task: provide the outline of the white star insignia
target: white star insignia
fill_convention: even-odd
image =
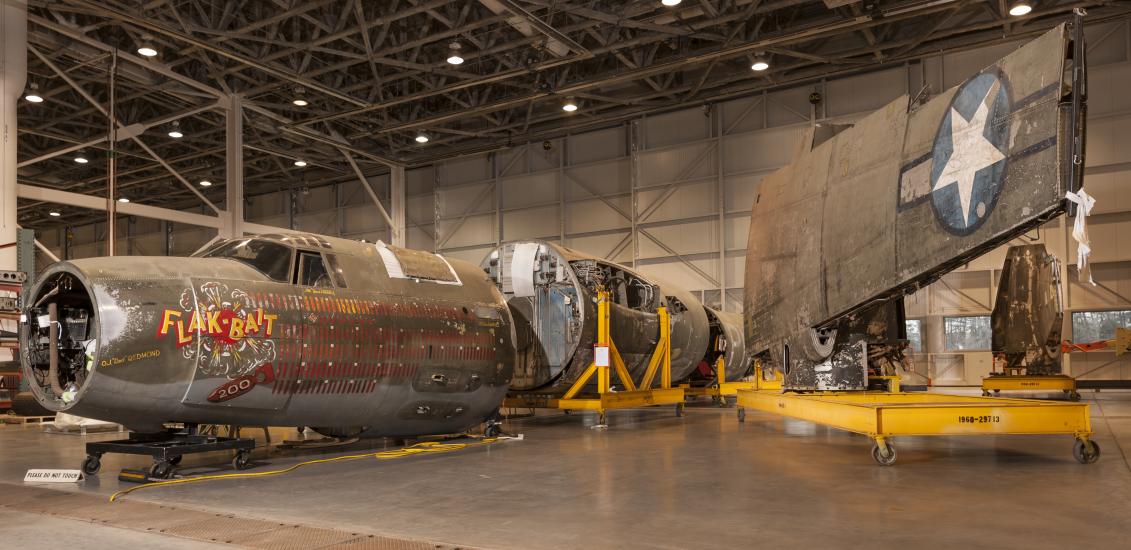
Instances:
[[[995,95],[1000,84],[994,83],[980,103],[978,108],[968,122],[953,106],[950,115],[952,151],[932,191],[932,193],[951,185],[957,185],[964,226],[969,227],[970,204],[975,178],[978,171],[1002,160],[1006,157],[992,142],[985,137],[984,132],[990,108],[990,98]]]

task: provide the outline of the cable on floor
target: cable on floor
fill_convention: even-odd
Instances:
[[[372,458],[385,460],[405,457],[428,453],[444,453],[457,451],[472,447],[490,445],[506,439],[522,439],[518,437],[505,437],[483,438],[475,442],[465,443],[424,442],[398,449],[362,454],[311,460],[296,464],[283,469],[270,471],[222,474],[198,476],[143,484],[113,493],[108,500],[113,502],[120,497],[138,490],[157,487],[223,479],[254,478],[285,474],[307,465]]]

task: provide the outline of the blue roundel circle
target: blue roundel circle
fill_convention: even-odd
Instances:
[[[983,224],[993,211],[1004,185],[1009,153],[1010,101],[1006,82],[995,73],[983,73],[968,80],[957,91],[942,118],[933,144],[930,186],[930,200],[936,219],[949,232],[959,235],[970,234]]]

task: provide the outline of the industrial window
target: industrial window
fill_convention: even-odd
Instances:
[[[1074,342],[1081,343],[1093,342],[1112,339],[1117,327],[1131,328],[1131,310],[1117,310],[1115,311],[1081,311],[1072,313],[1072,338]]]
[[[918,353],[923,352],[922,325],[922,320],[916,319],[906,321],[906,328],[907,338],[909,341],[911,351]]]
[[[949,351],[980,350],[990,350],[992,338],[991,322],[989,316],[968,316],[964,317],[944,317],[945,349]]]

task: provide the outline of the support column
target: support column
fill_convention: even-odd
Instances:
[[[406,247],[406,197],[405,170],[404,166],[390,166],[390,195],[391,217],[394,223],[391,229],[391,239],[395,246]]]
[[[17,270],[17,132],[16,108],[25,87],[27,74],[27,5],[25,0],[0,0],[0,247],[0,270]]]
[[[244,165],[243,161],[242,138],[243,123],[242,112],[242,97],[233,93],[229,98],[229,104],[226,116],[226,211],[223,224],[219,235],[230,238],[243,236],[244,211],[243,172]]]

